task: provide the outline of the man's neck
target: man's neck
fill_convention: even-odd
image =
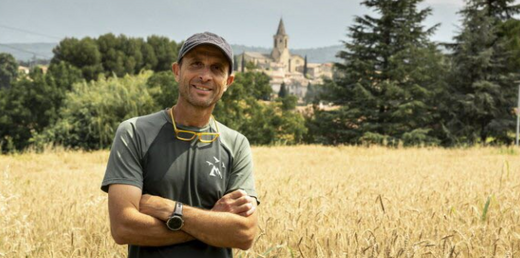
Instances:
[[[174,112],[175,122],[186,126],[197,127],[202,127],[206,126],[209,122],[214,106],[206,108],[198,108],[191,105],[180,102],[178,102],[170,112]]]

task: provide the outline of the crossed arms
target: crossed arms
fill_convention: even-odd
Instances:
[[[196,239],[213,246],[231,248],[250,249],[257,231],[256,200],[240,190],[229,193],[220,199],[211,210],[204,210],[184,205],[183,212],[184,225],[180,231],[171,231],[165,226],[165,222],[173,212],[175,205],[175,201],[152,195],[143,195],[140,188],[130,185],[114,184],[109,187],[109,210],[111,230],[112,235],[117,244],[127,244],[143,246],[164,246],[187,242]]]

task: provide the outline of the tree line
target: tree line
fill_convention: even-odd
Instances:
[[[165,37],[151,36],[146,40],[106,34],[96,39],[87,37],[82,39],[68,38],[61,41],[53,51],[54,55],[45,74],[40,67],[35,67],[28,75],[18,74],[16,61],[10,54],[0,54],[0,132],[0,148],[3,153],[23,150],[29,147],[40,149],[50,145],[59,145],[71,148],[79,148],[88,150],[108,148],[119,123],[132,117],[148,114],[174,105],[177,99],[178,86],[171,70],[171,64],[176,61],[179,48],[182,44],[171,41]],[[272,92],[267,74],[251,71],[237,74],[233,85],[226,93],[215,109],[214,116],[220,121],[246,134],[253,144],[291,144],[300,143],[306,131],[303,117],[294,111],[295,105],[288,108],[281,100],[269,102]]]
[[[392,146],[436,145],[453,146],[480,144],[509,144],[513,142],[518,73],[520,69],[520,22],[513,17],[520,12],[512,0],[469,0],[461,11],[462,25],[452,44],[439,44],[430,40],[438,25],[426,29],[423,23],[433,10],[418,7],[422,0],[366,0],[361,3],[371,10],[371,14],[356,17],[344,43],[345,49],[337,54],[342,61],[335,64],[335,76],[321,85],[309,85],[305,101],[316,104],[312,112],[300,113],[295,111],[296,99],[285,91],[275,98],[270,86],[268,76],[251,68],[243,73],[237,73],[235,82],[215,108],[215,118],[245,134],[253,144],[296,144],[301,143],[336,144],[378,144]],[[96,149],[109,147],[118,123],[131,117],[146,114],[172,106],[175,102],[178,89],[170,69],[182,44],[159,36],[151,36],[146,39],[106,34],[96,38],[64,38],[53,51],[54,56],[46,73],[37,67],[27,75],[17,74],[17,63],[9,54],[0,54],[0,145],[2,152],[22,150],[28,147],[41,148],[52,143],[74,148]],[[319,100],[335,104],[331,110],[321,110],[317,104]]]

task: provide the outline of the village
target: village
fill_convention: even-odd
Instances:
[[[236,72],[243,72],[247,70],[247,64],[249,63],[254,65],[256,71],[262,71],[270,77],[270,83],[274,94],[279,93],[283,83],[288,93],[297,96],[300,101],[305,97],[308,88],[310,84],[315,85],[319,85],[323,84],[323,79],[328,78],[332,78],[333,72],[333,63],[308,63],[306,58],[295,54],[291,54],[289,47],[289,40],[290,38],[285,29],[283,19],[280,19],[277,31],[273,38],[273,47],[271,53],[267,54],[258,52],[245,52],[235,55],[235,68]]]

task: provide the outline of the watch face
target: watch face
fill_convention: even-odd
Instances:
[[[171,230],[176,231],[180,229],[183,225],[184,222],[182,218],[178,216],[172,216],[167,222],[167,227]]]

